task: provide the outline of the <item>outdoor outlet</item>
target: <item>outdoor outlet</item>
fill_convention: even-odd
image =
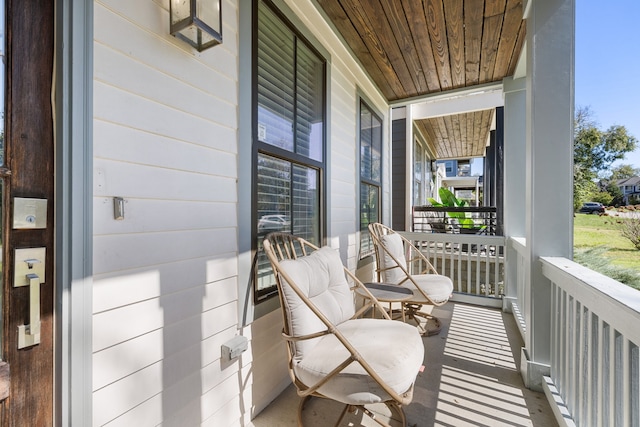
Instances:
[[[228,361],[232,360],[240,356],[240,354],[248,349],[248,341],[246,337],[242,336],[237,336],[222,345],[221,350],[222,355],[222,359]]]

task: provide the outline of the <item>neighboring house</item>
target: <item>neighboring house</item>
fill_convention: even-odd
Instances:
[[[629,202],[630,197],[635,197],[636,199],[640,199],[640,177],[636,176],[628,178],[622,179],[616,181],[616,184],[621,191],[623,195],[623,200],[625,204]]]
[[[344,264],[364,278],[373,279],[368,222],[381,221],[390,224],[397,214],[407,223],[416,184],[433,192],[433,160],[484,157],[496,109],[504,108],[495,125],[505,133],[494,174],[504,177],[506,272],[504,310],[517,312],[524,341],[521,367],[525,384],[537,390],[581,369],[554,365],[560,354],[549,337],[564,310],[549,303],[557,292],[540,257],[549,256],[571,265],[574,0],[519,0],[472,2],[385,0],[379,2],[324,0],[222,0],[222,44],[200,52],[169,34],[169,0],[7,1],[6,64],[5,164],[0,168],[2,183],[3,325],[1,374],[11,372],[9,397],[4,401],[3,417],[36,425],[85,426],[181,425],[244,426],[290,384],[281,332],[282,321],[269,267],[259,249],[264,231],[283,228],[339,250]],[[232,361],[222,357],[222,346],[241,336],[248,349]],[[29,307],[29,296],[41,302],[39,334]],[[36,277],[20,273],[28,263],[42,269]],[[613,350],[605,357],[629,360]],[[569,389],[576,397],[588,389]]]
[[[471,175],[471,165],[470,160],[464,160],[453,159],[449,160],[436,160],[437,165],[443,164],[445,168],[446,176],[449,177],[453,177],[457,176],[464,177]]]

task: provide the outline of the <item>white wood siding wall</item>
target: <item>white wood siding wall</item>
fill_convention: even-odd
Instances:
[[[249,125],[248,118],[238,118],[238,0],[223,1],[224,43],[200,54],[168,34],[168,0],[100,0],[95,2],[94,79],[94,263],[93,348],[93,422],[94,426],[166,425],[244,425],[288,384],[280,314],[276,311],[241,329],[238,325],[238,252],[237,227],[250,224],[237,224],[237,163],[237,150],[239,125]],[[341,248],[343,258],[354,269],[357,261],[358,176],[357,171],[357,88],[365,92],[388,123],[387,105],[308,1],[288,1],[291,8],[331,53],[330,211],[329,216],[331,245]],[[250,348],[239,361],[225,362],[220,359],[220,346],[239,333],[250,339]],[[125,219],[118,221],[113,219],[113,197],[125,198]]]

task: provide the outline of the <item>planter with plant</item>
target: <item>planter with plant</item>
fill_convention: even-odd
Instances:
[[[475,234],[485,228],[487,226],[477,226],[471,217],[469,212],[446,211],[446,215],[450,218],[455,219],[460,228],[460,232],[464,234]],[[448,189],[442,186],[439,190],[440,202],[433,198],[428,199],[432,206],[437,207],[443,207],[460,208],[469,207],[468,203],[464,200],[459,199]]]

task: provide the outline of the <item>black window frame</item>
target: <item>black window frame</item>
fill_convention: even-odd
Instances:
[[[327,139],[328,95],[327,91],[328,67],[328,59],[316,49],[313,45],[270,0],[260,0],[253,3],[253,10],[252,63],[252,162],[253,166],[252,179],[251,215],[252,219],[252,250],[254,260],[251,274],[254,300],[254,304],[258,305],[269,300],[277,295],[277,289],[275,284],[266,289],[258,289],[259,263],[266,258],[261,252],[261,235],[258,230],[258,165],[260,156],[267,156],[279,161],[289,162],[292,168],[296,166],[314,169],[317,173],[317,205],[319,215],[317,237],[318,241],[313,243],[323,245],[326,239],[326,197]],[[296,152],[297,140],[295,133],[297,129],[297,108],[294,100],[293,125],[293,151],[259,140],[258,117],[259,68],[258,61],[259,8],[261,4],[267,7],[293,35],[295,39],[296,54],[294,60],[294,73],[297,74],[297,66],[296,62],[298,43],[301,43],[322,62],[322,86],[321,90],[322,98],[320,108],[322,112],[322,135],[321,160],[317,160]],[[296,78],[293,85],[294,99],[298,99],[297,92],[298,82]],[[289,212],[292,224],[294,219],[292,209],[295,203],[291,203]]]
[[[383,136],[384,122],[381,114],[372,107],[370,102],[368,102],[363,97],[359,97],[358,110],[358,150],[359,154],[358,171],[359,182],[358,221],[360,230],[359,249],[359,260],[373,255],[374,251],[373,244],[368,229],[368,223],[374,222],[381,222],[383,196],[382,191],[383,162]],[[378,181],[363,175],[363,161],[362,157],[363,137],[363,125],[362,121],[363,107],[367,110],[370,115],[378,121],[380,130],[379,135],[379,152],[380,158],[379,160]],[[377,188],[377,192],[378,196],[376,218],[372,222],[367,211],[367,221],[364,221],[363,200],[364,187],[371,188]],[[369,165],[372,170],[374,165]]]

